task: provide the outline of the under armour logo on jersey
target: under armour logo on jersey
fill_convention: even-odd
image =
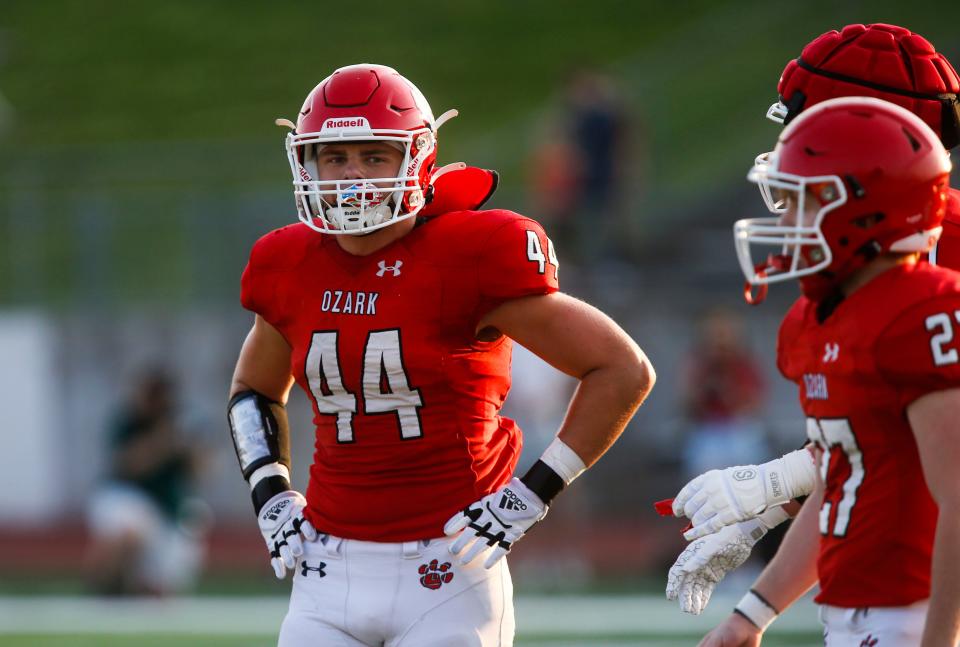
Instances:
[[[327,565],[321,561],[318,566],[314,567],[309,566],[305,559],[301,564],[301,573],[305,578],[308,574],[308,572],[316,572],[320,578],[325,577],[326,574],[324,570]]]
[[[837,361],[840,349],[839,344],[827,342],[825,345],[824,355],[822,359],[823,363],[833,362]]]
[[[500,502],[499,503],[498,508],[509,510],[526,510],[527,506],[521,499],[508,488],[505,488]]]
[[[401,272],[400,269],[403,264],[403,260],[397,260],[394,265],[390,266],[386,265],[386,260],[381,260],[377,263],[379,268],[376,274],[379,277],[383,277],[386,272],[388,271],[392,272],[394,277],[399,276]]]

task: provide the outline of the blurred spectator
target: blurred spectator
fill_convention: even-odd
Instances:
[[[116,414],[110,433],[110,474],[91,499],[88,511],[90,539],[86,563],[87,582],[94,592],[110,595],[145,594],[164,595],[184,590],[194,584],[202,559],[202,538],[209,524],[209,513],[205,504],[189,496],[191,481],[198,468],[199,453],[183,436],[175,420],[174,384],[165,371],[153,368],[145,372],[136,383],[132,399]]]
[[[681,389],[685,414],[689,425],[683,453],[683,461],[687,479],[710,469],[765,460],[770,452],[763,427],[758,418],[765,397],[765,383],[761,369],[750,348],[744,343],[740,318],[725,309],[717,308],[708,312],[700,323],[699,338],[695,344],[683,370]]]
[[[623,217],[622,191],[625,174],[625,152],[628,147],[628,119],[613,81],[601,72],[591,68],[577,68],[571,72],[565,83],[559,114],[544,134],[544,138],[532,153],[530,178],[535,210],[557,237],[561,247],[577,261],[587,264],[603,259],[610,254],[618,240],[615,234],[617,221]]]

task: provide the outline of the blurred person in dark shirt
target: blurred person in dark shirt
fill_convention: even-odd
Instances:
[[[185,439],[175,417],[174,382],[163,369],[151,368],[144,372],[136,383],[132,397],[116,414],[109,433],[109,476],[91,498],[88,513],[90,539],[86,567],[88,585],[95,592],[112,595],[139,594],[169,594],[188,588],[195,579],[202,557],[201,537],[208,517],[203,503],[190,497],[191,482],[196,471],[199,454]]]
[[[623,188],[626,171],[625,151],[636,144],[629,142],[631,121],[613,79],[599,69],[583,66],[570,71],[564,83],[557,113],[550,119],[530,157],[530,185],[535,209],[552,225],[562,246],[573,251],[576,264],[593,265],[609,258],[622,243],[623,231],[620,220],[624,217]]]

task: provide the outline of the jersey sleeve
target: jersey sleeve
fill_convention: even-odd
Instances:
[[[955,293],[934,297],[914,305],[898,316],[878,338],[875,354],[879,371],[886,380],[898,387],[902,405],[906,406],[924,394],[940,390],[960,387],[960,294]]]
[[[553,293],[558,290],[558,262],[553,245],[540,225],[534,220],[518,216],[495,227],[479,253],[477,266],[479,291],[483,299],[494,302],[532,295]]]
[[[241,277],[241,290],[240,295],[241,305],[246,309],[259,315],[274,326],[278,325],[282,309],[279,304],[282,297],[284,269],[289,265],[292,254],[285,230],[281,229],[264,235],[253,246],[246,266]]]

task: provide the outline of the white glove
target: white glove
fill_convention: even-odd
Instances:
[[[317,532],[310,522],[303,517],[303,510],[306,505],[306,500],[302,494],[293,490],[287,490],[276,495],[266,502],[258,515],[258,523],[271,557],[271,564],[278,579],[284,579],[287,569],[294,569],[297,557],[303,555],[303,540],[312,541],[317,539]]]
[[[459,555],[468,545],[473,544],[458,560],[460,564],[466,565],[489,547],[493,547],[484,564],[485,569],[490,569],[512,548],[512,544],[523,536],[526,531],[545,516],[548,508],[520,479],[514,478],[507,485],[475,502],[449,519],[444,526],[445,535],[452,536],[463,530],[461,536],[448,548],[452,554]]]
[[[790,516],[781,508],[776,506],[756,518],[725,527],[718,532],[695,540],[681,553],[669,571],[666,593],[667,600],[679,600],[680,607],[683,612],[698,615],[706,608],[715,587],[729,572],[739,567],[748,557],[755,544],[771,529]]]
[[[683,487],[673,501],[672,508],[675,516],[687,516],[691,521],[692,527],[683,536],[689,541],[714,533],[733,523],[753,518],[768,508],[785,503],[796,497],[806,495],[813,491],[816,481],[816,470],[812,455],[804,448],[760,465],[735,466],[721,470],[711,470],[695,478]]]

